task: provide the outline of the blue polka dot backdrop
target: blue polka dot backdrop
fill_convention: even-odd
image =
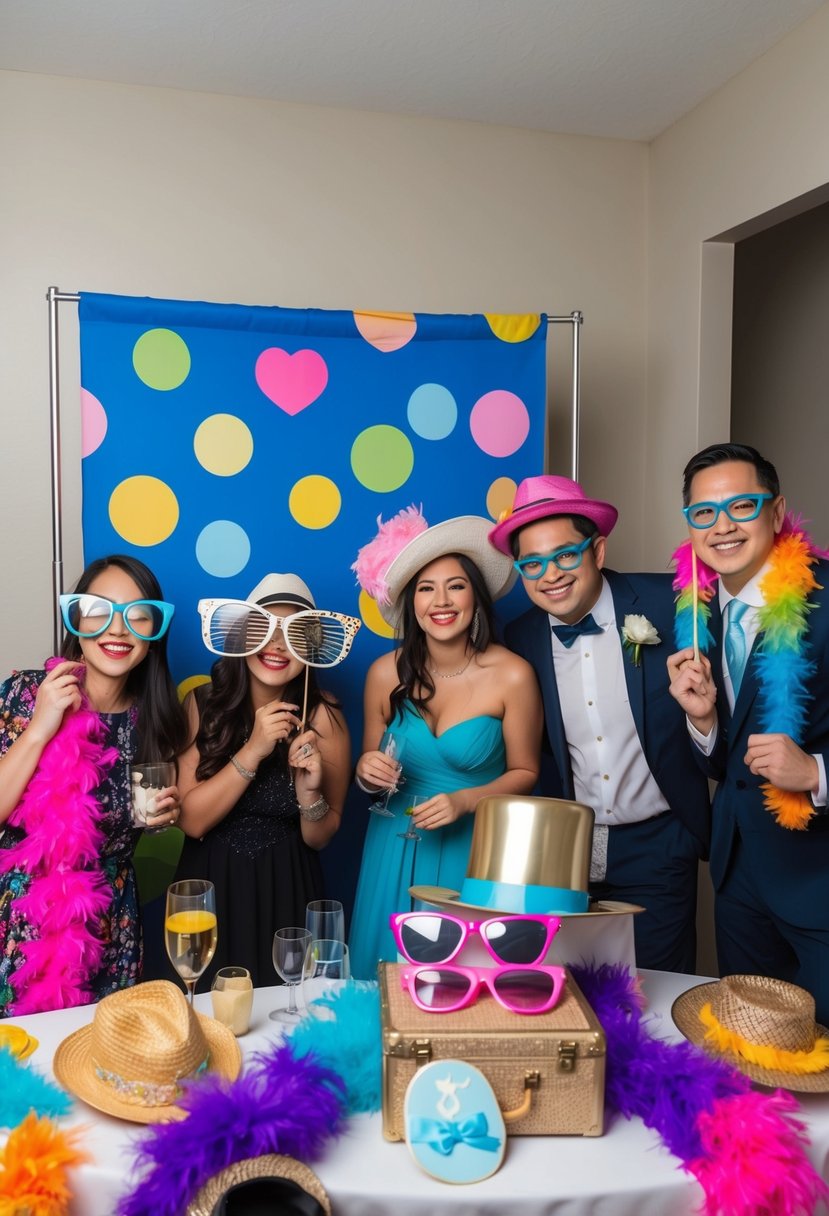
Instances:
[[[200,597],[245,597],[266,572],[295,570],[309,584],[319,606],[358,616],[365,622],[345,663],[320,675],[344,705],[356,754],[362,739],[362,689],[368,664],[393,644],[371,600],[360,594],[350,567],[359,548],[375,534],[378,514],[385,518],[414,502],[431,524],[461,513],[497,517],[518,481],[544,468],[547,322],[545,316],[441,315],[308,310],[138,298],[82,293],[80,304],[81,398],[84,560],[112,552],[132,553],[152,567],[177,612],[170,631],[170,660],[177,684],[190,687],[209,672],[213,656],[203,647],[196,605]],[[350,889],[355,882],[365,818],[362,802],[355,799],[339,835],[323,855],[329,875],[342,875],[344,850]],[[506,620],[523,606],[519,589],[501,609]],[[340,876],[328,886],[349,900]]]

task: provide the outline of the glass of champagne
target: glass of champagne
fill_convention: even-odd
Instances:
[[[398,768],[398,776],[394,782],[377,801],[371,804],[370,809],[375,814],[385,817],[394,817],[394,813],[388,808],[389,799],[397,790],[401,780],[402,766],[401,760],[404,746],[404,741],[388,730],[383,733],[380,743],[379,750],[390,759],[396,763]]]
[[[269,1018],[276,1021],[295,1022],[301,1016],[296,1001],[296,989],[302,979],[303,969],[309,946],[312,940],[311,933],[304,927],[286,927],[276,931],[273,940],[272,957],[275,970],[288,988],[288,1006],[270,1011]]]
[[[184,982],[192,1005],[197,982],[213,958],[217,944],[217,922],[214,886],[210,881],[198,879],[186,879],[171,884],[167,889],[165,923],[165,944],[170,961]]]
[[[405,840],[410,840],[419,841],[422,837],[415,828],[411,817],[418,805],[428,800],[422,796],[414,796],[409,799],[409,804],[406,808],[405,813],[409,818],[407,829],[405,832],[398,833],[398,837]]]
[[[322,939],[327,940],[345,941],[344,923],[344,911],[342,903],[338,900],[322,899],[309,902],[306,909],[305,927],[309,930],[314,940]]]

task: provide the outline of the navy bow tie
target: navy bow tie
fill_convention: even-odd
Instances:
[[[588,614],[580,621],[573,625],[553,625],[552,630],[566,648],[570,648],[577,637],[584,635],[602,634],[602,627],[597,624],[592,614]]]

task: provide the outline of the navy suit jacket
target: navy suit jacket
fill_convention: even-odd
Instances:
[[[706,760],[696,749],[703,770],[719,782],[714,801],[711,875],[716,889],[724,882],[738,830],[757,892],[777,915],[797,926],[821,925],[829,928],[829,813],[815,815],[805,831],[781,828],[764,805],[761,787],[765,779],[751,773],[744,762],[749,734],[759,732],[758,680],[754,658],[761,634],[757,638],[745,669],[733,715],[729,712],[722,674],[722,617],[717,596],[712,600],[709,627],[715,641],[709,656],[717,688],[718,740],[712,756]],[[805,752],[823,755],[829,773],[829,591],[829,563],[821,560],[813,569],[821,589],[808,597],[814,607],[808,617],[807,642],[815,670],[807,685],[811,698],[805,737],[800,743]]]
[[[658,630],[661,644],[642,646],[638,668],[627,650],[624,656],[624,669],[632,714],[647,763],[670,808],[698,840],[702,856],[707,856],[710,841],[711,817],[707,780],[693,753],[695,749],[688,734],[685,716],[670,694],[666,658],[673,651],[674,597],[670,575],[641,573],[624,575],[610,570],[602,571],[611,589],[620,636],[626,614],[644,614]],[[506,644],[534,666],[542,692],[546,734],[553,762],[542,766],[543,793],[548,796],[572,799],[575,792],[554,667],[548,614],[536,606],[506,626]]]

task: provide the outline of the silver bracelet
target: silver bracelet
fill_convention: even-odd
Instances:
[[[303,818],[309,821],[317,821],[323,818],[328,812],[330,808],[324,795],[320,795],[317,800],[308,807],[304,807],[298,803],[300,814]]]
[[[251,770],[243,766],[238,760],[235,754],[230,757],[230,762],[240,775],[247,781],[253,781],[257,775],[256,770]]]
[[[355,776],[355,783],[362,792],[374,796],[381,792],[381,787],[376,788],[366,785],[356,773]]]

